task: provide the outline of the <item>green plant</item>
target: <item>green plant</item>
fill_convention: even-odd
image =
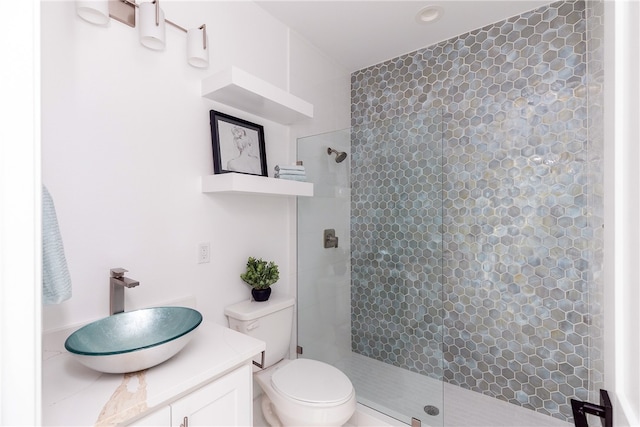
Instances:
[[[240,276],[242,280],[251,286],[256,289],[267,289],[279,279],[279,273],[278,266],[273,262],[269,262],[251,257],[249,257],[247,263],[245,273],[241,274]]]

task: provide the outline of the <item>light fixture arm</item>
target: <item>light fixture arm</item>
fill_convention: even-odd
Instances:
[[[153,2],[155,5],[156,22],[156,26],[159,26],[160,24],[160,13],[159,0],[154,0]]]
[[[186,29],[165,18],[165,22],[180,30],[181,30],[186,33],[187,31]]]
[[[185,28],[165,18],[165,22],[178,29],[186,33],[189,32]],[[159,0],[154,0],[153,2],[156,6],[156,25],[159,25]],[[136,8],[139,8],[139,4],[134,1],[128,0],[118,0],[124,3],[130,5]],[[198,28],[202,29],[207,25],[202,25],[204,26],[202,26]]]

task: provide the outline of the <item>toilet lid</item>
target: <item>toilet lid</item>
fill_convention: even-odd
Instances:
[[[274,372],[271,379],[272,386],[280,393],[292,399],[309,403],[338,403],[348,400],[351,396],[353,389],[352,385],[347,376],[335,367],[322,362],[306,359],[296,359]]]

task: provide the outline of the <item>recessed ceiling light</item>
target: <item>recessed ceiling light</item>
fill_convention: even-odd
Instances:
[[[420,24],[429,24],[434,22],[438,20],[443,16],[444,10],[441,6],[431,5],[421,8],[416,15],[416,21]]]

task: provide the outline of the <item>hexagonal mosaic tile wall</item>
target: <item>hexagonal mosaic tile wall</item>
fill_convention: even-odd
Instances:
[[[602,145],[589,138],[589,94],[598,91],[587,70],[587,19],[584,1],[555,3],[352,74],[352,349],[358,353],[563,419],[571,420],[570,398],[587,399],[590,379],[590,307],[588,298],[594,277],[601,276],[602,180]]]

